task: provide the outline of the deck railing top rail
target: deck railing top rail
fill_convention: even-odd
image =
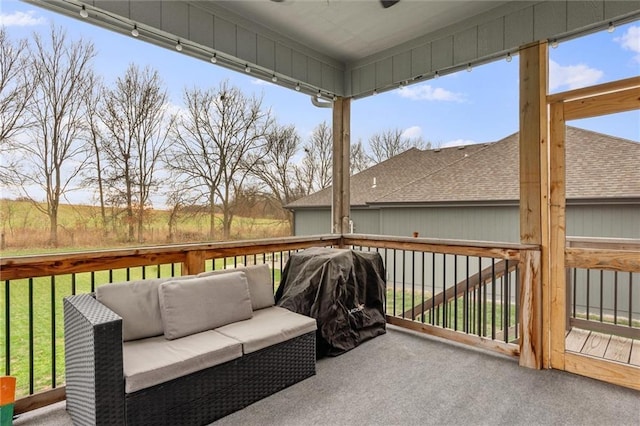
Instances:
[[[365,246],[393,249],[393,248],[407,250],[419,250],[445,254],[501,258],[499,259],[520,260],[520,252],[526,250],[540,250],[540,246],[533,244],[523,244],[503,242],[476,241],[447,239],[438,239],[414,237],[403,237],[376,235],[354,234],[346,234],[342,236],[342,241],[344,245]]]
[[[328,234],[304,237],[288,237],[276,239],[266,239],[213,243],[201,243],[103,250],[8,257],[0,257],[0,281],[71,273],[88,272],[101,270],[172,263],[187,262],[189,256],[198,255],[207,258],[260,254],[269,251],[274,251],[300,249],[321,245],[340,245],[340,236]]]

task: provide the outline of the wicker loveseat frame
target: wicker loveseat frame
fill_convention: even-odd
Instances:
[[[92,296],[87,294],[67,297],[64,301],[65,330],[66,386],[67,409],[76,424],[98,425],[102,424],[117,425],[192,425],[209,423],[315,374],[316,346],[316,333],[311,332],[242,356],[234,360],[126,395],[123,373],[122,334],[122,319]]]

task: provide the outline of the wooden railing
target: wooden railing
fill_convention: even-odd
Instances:
[[[584,238],[572,237],[567,239],[566,257],[567,281],[567,330],[573,327],[640,340],[640,239]]]
[[[387,271],[387,322],[392,324],[466,344],[483,348],[519,358],[521,366],[536,367],[540,359],[541,319],[536,307],[532,302],[534,293],[540,291],[540,252],[537,246],[529,245],[475,241],[445,240],[359,235],[345,235],[342,240],[344,244],[360,250],[375,250],[381,252]]]
[[[389,323],[517,357],[524,366],[538,356],[535,351],[540,318],[531,307],[531,295],[539,289],[540,252],[536,246],[468,241],[440,240],[350,234],[342,236],[330,235],[221,243],[178,245],[47,255],[0,258],[0,305],[4,310],[0,323],[0,374],[18,375],[20,399],[16,402],[15,413],[27,411],[64,399],[64,359],[62,299],[71,294],[91,292],[98,286],[106,283],[157,277],[181,276],[241,263],[270,263],[274,288],[279,284],[280,274],[291,252],[315,246],[349,247],[359,250],[378,250],[383,257],[387,273],[387,318]]]

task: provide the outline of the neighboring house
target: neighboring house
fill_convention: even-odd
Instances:
[[[351,216],[354,233],[409,236],[416,232],[422,237],[514,242],[519,242],[519,159],[518,133],[497,142],[421,151],[413,148],[351,177]],[[640,238],[640,143],[573,127],[567,127],[566,135],[567,211],[567,236],[576,236]],[[331,228],[331,187],[286,205],[294,213],[295,235],[327,234]]]

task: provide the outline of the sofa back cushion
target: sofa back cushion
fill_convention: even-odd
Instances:
[[[173,278],[163,278],[159,279],[150,279],[121,283],[107,284],[96,288],[96,299],[123,318],[123,340],[127,341],[156,336],[163,334],[163,325],[161,317],[158,295],[158,288],[160,284]]]
[[[261,309],[275,305],[270,267],[266,264],[261,264],[245,267],[211,271],[198,274],[198,277],[214,276],[234,272],[241,271],[245,272],[249,288],[249,291],[253,310]]]
[[[174,339],[207,330],[213,329],[234,322],[252,318],[252,308],[246,276],[244,272],[234,272],[226,274],[192,278],[194,279],[169,281],[159,284],[158,291],[160,308],[165,338]]]

